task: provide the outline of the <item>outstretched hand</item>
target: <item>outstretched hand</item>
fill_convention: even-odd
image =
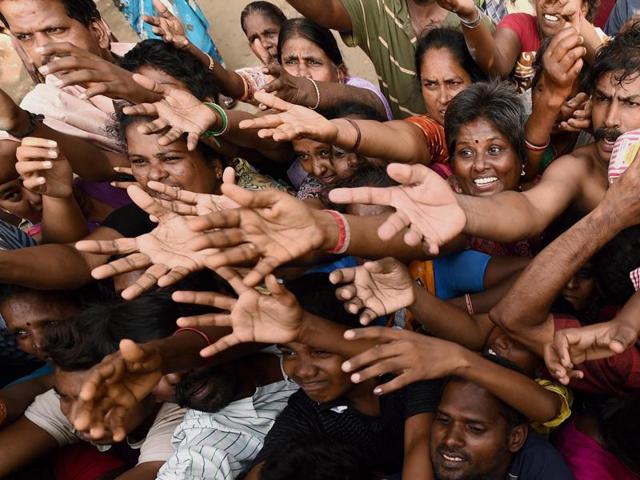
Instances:
[[[241,343],[257,342],[270,344],[291,342],[299,338],[302,322],[303,312],[294,295],[290,292],[272,275],[266,276],[266,286],[271,294],[260,294],[256,289],[246,286],[237,272],[230,268],[221,268],[216,271],[230,283],[239,297],[236,299],[219,293],[182,291],[174,292],[172,299],[177,302],[204,305],[222,309],[226,313],[216,313],[178,319],[178,325],[182,327],[209,326],[232,327],[232,333],[219,339],[217,342],[201,351],[202,356],[211,356]]]
[[[153,6],[158,14],[157,16],[144,15],[143,20],[147,23],[152,26],[152,32],[162,38],[164,42],[174,45],[177,49],[187,49],[190,43],[188,39],[183,25],[180,20],[173,15],[161,1],[157,0],[153,0]]]
[[[120,350],[107,356],[97,365],[90,370],[89,375],[82,387],[78,398],[74,403],[72,410],[73,425],[77,430],[90,433],[91,438],[101,438],[107,428],[111,431],[115,442],[123,441],[127,433],[124,429],[124,420],[128,411],[150,394],[162,377],[162,361],[159,351],[151,344],[137,344],[130,340],[121,340]]]
[[[210,126],[215,124],[217,117],[215,113],[189,92],[162,84],[138,74],[133,74],[133,80],[142,87],[161,96],[160,100],[154,103],[144,103],[123,107],[123,114],[158,117],[154,120],[138,126],[140,133],[147,134],[160,133],[158,140],[159,145],[169,145],[186,133],[188,150],[192,151],[196,148],[200,136],[208,130]]]
[[[556,332],[552,343],[545,345],[544,356],[548,371],[561,382],[567,386],[573,378],[583,378],[584,374],[576,366],[586,361],[606,358],[622,353],[628,348],[632,347],[638,337],[638,332],[629,326],[615,320],[578,328],[563,329]]]
[[[258,134],[259,138],[271,138],[275,141],[286,142],[302,138],[308,138],[323,143],[334,144],[338,134],[338,128],[330,121],[318,113],[308,108],[290,103],[264,91],[259,91],[254,94],[254,99],[269,108],[274,109],[280,112],[241,121],[238,126],[242,129],[259,129]]]
[[[465,213],[458,204],[455,196],[448,183],[432,170],[423,165],[390,164],[387,168],[388,175],[401,184],[397,186],[382,188],[366,187],[333,189],[329,194],[330,201],[338,204],[359,203],[390,206],[397,210],[378,228],[378,236],[384,241],[389,240],[399,233],[405,230],[404,241],[410,246],[421,245],[426,252],[432,255],[437,255],[441,246],[454,238],[463,231],[466,221]]]
[[[343,336],[348,340],[375,340],[376,346],[344,362],[342,368],[346,373],[356,372],[351,375],[351,382],[359,383],[388,374],[396,375],[393,379],[375,388],[373,393],[380,395],[389,393],[421,380],[428,380],[442,378],[456,373],[459,368],[463,366],[465,348],[455,343],[409,331],[384,327],[369,327],[346,331]]]
[[[337,298],[345,302],[345,309],[352,314],[357,314],[361,310],[360,321],[364,326],[382,315],[389,314],[409,306],[415,302],[415,295],[412,281],[407,269],[402,263],[391,257],[387,257],[377,261],[369,261],[358,267],[333,270],[328,279],[334,284],[347,283],[349,284],[336,289]]]
[[[16,152],[17,161],[15,165],[16,171],[22,176],[24,187],[38,194],[59,198],[69,198],[73,193],[73,171],[68,161],[55,141],[40,138],[28,137],[23,139]]]
[[[316,219],[314,211],[303,202],[283,192],[275,190],[249,191],[235,185],[223,184],[222,191],[225,196],[239,204],[240,208],[224,210],[204,216],[190,218],[187,223],[191,229],[198,232],[205,232],[188,243],[186,247],[193,251],[199,251],[203,249],[220,248],[219,252],[207,255],[205,261],[207,268],[214,269],[225,266],[258,261],[253,269],[244,279],[244,283],[249,286],[255,286],[277,267],[319,248],[322,244],[324,233]]]
[[[178,282],[191,273],[205,268],[206,256],[217,253],[213,250],[196,251],[189,248],[188,244],[196,234],[188,226],[186,218],[163,207],[154,199],[137,186],[131,186],[127,190],[131,198],[138,206],[157,219],[159,225],[150,232],[135,238],[124,238],[111,241],[87,240],[76,243],[77,250],[93,253],[113,255],[120,254],[127,256],[96,268],[91,272],[95,279],[102,279],[140,269],[146,269],[145,273],[132,285],[126,288],[122,293],[122,297],[129,300],[136,297],[155,286],[165,287]]]

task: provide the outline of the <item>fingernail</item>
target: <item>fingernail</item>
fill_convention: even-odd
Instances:
[[[49,150],[48,152],[48,156],[52,158],[58,158],[58,151],[56,150]]]
[[[351,366],[350,362],[347,361],[342,364],[342,370],[346,372],[350,371],[351,370]]]
[[[47,180],[43,177],[38,177],[36,181],[37,184],[41,185],[45,183],[46,181]]]
[[[376,387],[373,392],[374,392],[375,395],[381,395],[382,393],[382,389],[380,387]]]
[[[51,169],[53,165],[52,162],[48,161],[44,161],[42,165],[44,169]]]
[[[41,74],[46,76],[47,75],[49,74],[49,67],[45,65],[42,65],[38,70]]]
[[[354,337],[355,333],[353,330],[348,330],[344,332],[344,338],[346,339],[350,339]]]
[[[50,140],[47,142],[47,146],[51,148],[57,148],[58,145],[56,141]]]
[[[38,47],[34,50],[38,53],[43,53],[45,50],[45,48],[43,47]]]

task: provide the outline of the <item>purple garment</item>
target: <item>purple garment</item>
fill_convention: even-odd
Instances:
[[[90,197],[108,205],[115,209],[120,208],[132,202],[125,190],[111,186],[109,182],[93,182],[78,177],[74,182],[75,186],[81,189]]]
[[[356,77],[350,77],[345,84],[355,87],[365,89],[371,91],[376,94],[383,103],[388,120],[393,120],[393,114],[391,110],[390,106],[385,96],[384,96],[379,88],[370,82],[362,78]]]

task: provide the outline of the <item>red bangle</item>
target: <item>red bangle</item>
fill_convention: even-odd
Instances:
[[[345,118],[346,121],[350,123],[350,125],[352,125],[356,131],[356,140],[354,145],[351,149],[351,151],[357,153],[357,151],[360,145],[362,138],[362,133],[360,128],[358,124],[353,120],[349,118]]]
[[[349,224],[344,216],[340,213],[334,210],[323,210],[332,215],[336,221],[338,226],[339,232],[338,237],[338,241],[335,247],[329,250],[328,249],[328,253],[339,254],[345,253],[349,246],[351,238],[351,233]]]
[[[474,315],[474,311],[473,306],[470,295],[469,294],[465,294],[465,299],[467,311],[468,311],[469,315]]]
[[[207,346],[211,345],[213,343],[212,342],[209,336],[204,332],[203,331],[196,328],[190,327],[182,327],[184,328],[180,328],[173,333],[173,336],[183,332],[190,331],[196,333],[202,337],[206,342]]]
[[[524,139],[527,150],[534,152],[540,152],[545,151],[548,147],[550,143],[550,141],[549,141],[544,145],[537,145],[530,142],[525,138],[526,139]]]

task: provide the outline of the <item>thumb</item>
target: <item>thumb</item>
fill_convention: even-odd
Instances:
[[[133,79],[136,83],[144,88],[160,95],[165,96],[170,92],[166,87],[159,83],[145,76],[135,73],[137,74],[133,74]]]
[[[144,349],[133,341],[129,339],[122,339],[119,345],[120,351],[124,359],[130,362],[139,362],[143,360],[146,353]]]
[[[223,184],[231,184],[235,185],[236,183],[236,174],[235,170],[231,167],[226,167],[223,172],[223,174],[222,178]]]

